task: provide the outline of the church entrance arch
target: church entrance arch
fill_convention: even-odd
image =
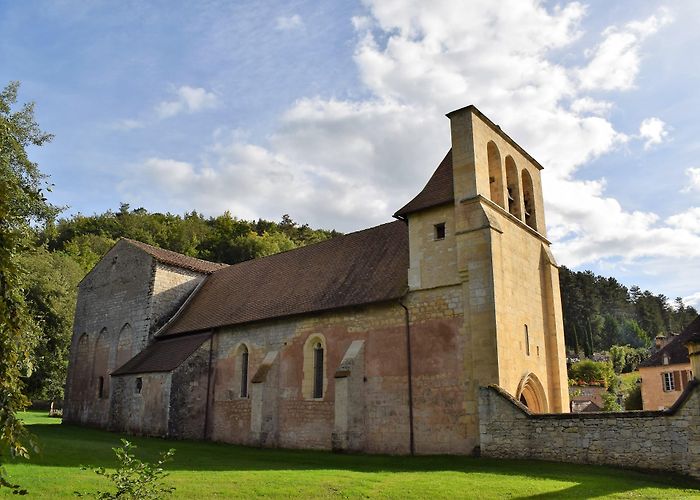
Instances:
[[[534,413],[546,413],[548,410],[548,406],[545,392],[543,387],[537,376],[534,373],[530,372],[522,378],[517,390],[516,397],[521,403],[528,407],[529,410]]]

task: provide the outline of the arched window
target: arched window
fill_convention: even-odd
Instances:
[[[518,172],[515,162],[511,156],[507,156],[505,160],[507,187],[507,195],[508,209],[509,213],[522,220],[521,207],[521,197]]]
[[[83,333],[78,340],[77,350],[74,363],[74,369],[72,381],[72,393],[76,399],[85,399],[89,397],[90,366],[89,345],[89,337],[87,333]]]
[[[94,382],[92,382],[93,391],[97,385],[97,392],[100,399],[109,393],[108,381],[105,379],[109,372],[110,345],[108,332],[107,328],[103,328],[100,332],[95,343],[93,359],[93,371],[92,375]],[[95,392],[91,392],[90,399],[94,398]],[[100,389],[100,383],[102,386]]]
[[[314,374],[313,397],[316,398],[323,398],[323,376],[324,354],[323,345],[318,341],[314,346]]]
[[[327,362],[325,339],[320,334],[316,334],[309,337],[304,344],[304,365],[302,385],[302,393],[304,398],[309,399],[322,399],[326,393],[326,388],[327,380],[325,375]]]
[[[249,352],[247,347],[243,345],[240,350],[239,355],[240,379],[240,398],[248,398],[248,381],[249,359]]]
[[[119,368],[132,358],[134,354],[133,351],[133,332],[129,323],[125,323],[120,331],[117,343],[117,351],[115,363],[115,368]]]
[[[503,176],[501,157],[498,149],[495,143],[491,141],[487,145],[487,152],[489,173],[490,193],[490,199],[494,202],[498,204],[501,208],[505,208]]]
[[[534,190],[532,178],[529,172],[525,168],[522,171],[522,178],[523,194],[525,223],[537,231],[537,216],[536,212]]]

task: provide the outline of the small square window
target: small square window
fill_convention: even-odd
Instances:
[[[434,229],[434,239],[437,240],[441,240],[445,238],[446,232],[445,223],[438,223],[440,224],[435,224]]]
[[[141,377],[137,377],[136,379],[135,388],[135,392],[136,394],[140,394],[142,390],[143,385],[143,381]]]

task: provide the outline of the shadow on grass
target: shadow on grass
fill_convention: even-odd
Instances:
[[[421,456],[415,457],[376,455],[345,455],[322,451],[271,449],[264,449],[209,442],[136,437],[100,430],[64,424],[32,424],[27,427],[38,438],[42,451],[31,458],[30,463],[40,466],[64,467],[95,466],[114,467],[115,460],[112,448],[120,445],[120,438],[127,438],[137,445],[136,455],[152,462],[160,453],[170,448],[176,448],[175,461],[166,467],[172,471],[288,471],[333,470],[366,473],[402,473],[447,472],[466,474],[479,474],[559,481],[567,484],[563,489],[529,497],[535,499],[560,498],[577,498],[624,493],[647,487],[658,488],[700,489],[700,483],[685,477],[664,473],[640,472],[601,466],[579,465],[528,460],[499,460],[458,456]]]

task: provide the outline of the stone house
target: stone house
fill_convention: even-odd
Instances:
[[[393,215],[398,220],[283,253],[230,266],[202,261],[126,239],[120,240],[80,283],[63,416],[66,421],[139,434],[204,439],[249,445],[391,453],[471,453],[479,444],[478,387],[496,383],[533,412],[567,412],[569,407],[558,271],[546,235],[539,163],[477,109],[471,106],[449,113],[452,146],[422,191]]]
[[[639,371],[641,378],[641,387],[643,410],[659,410],[671,408],[693,378],[693,374],[689,357],[688,350],[685,345],[694,334],[700,333],[700,315],[680,333],[682,334],[672,336],[670,340],[653,354],[649,359],[640,364]]]

